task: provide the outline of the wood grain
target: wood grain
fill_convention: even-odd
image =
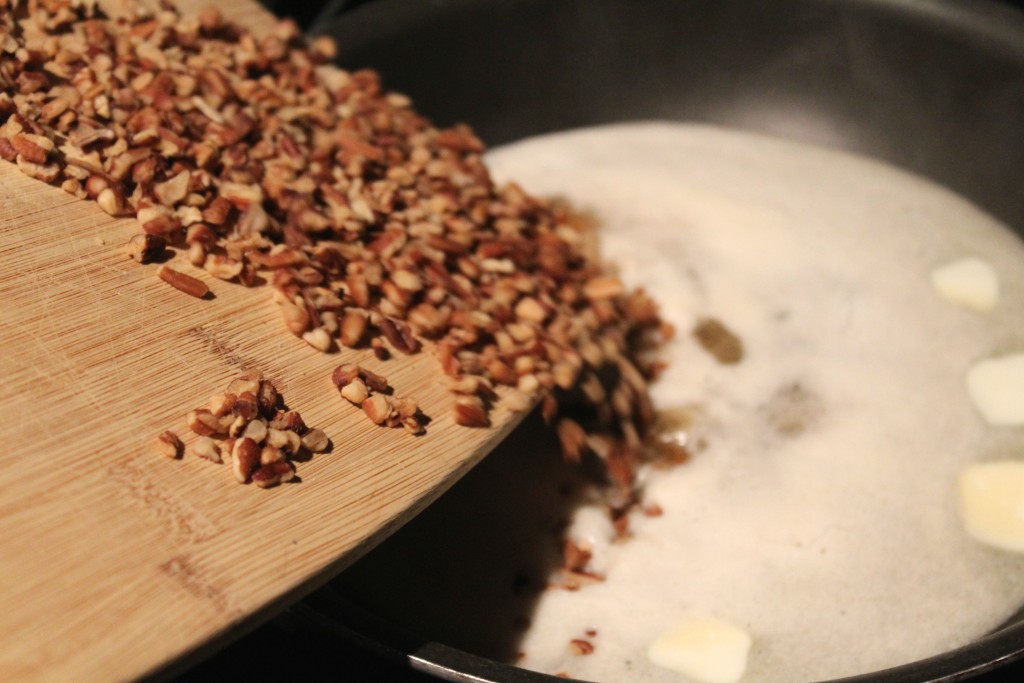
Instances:
[[[157,265],[137,266],[118,252],[137,227],[133,221],[111,219],[94,205],[22,176],[12,164],[0,163],[0,397],[0,439],[6,448],[0,463],[0,582],[5,600],[0,613],[0,680],[125,680],[157,671],[258,611],[299,595],[344,566],[435,497],[478,460],[513,426],[516,418],[498,409],[495,429],[477,430],[455,426],[449,416],[450,399],[429,353],[381,363],[358,352],[322,355],[287,333],[267,288],[248,289],[204,276],[216,298],[202,302],[180,293],[155,277]],[[290,406],[333,438],[334,450],[298,465],[301,482],[269,490],[235,484],[229,468],[189,457],[171,462],[151,453],[154,436],[170,427],[191,442],[183,416],[248,368],[259,368],[282,390]],[[432,420],[424,437],[372,426],[362,413],[340,399],[328,379],[333,366],[355,361],[388,375],[398,394],[415,397]],[[260,31],[274,20],[250,0],[224,0],[218,4],[226,16]],[[204,3],[178,0],[187,13]]]

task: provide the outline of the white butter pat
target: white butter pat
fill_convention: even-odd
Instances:
[[[969,534],[981,542],[1009,551],[1024,552],[1024,461],[990,461],[967,466],[960,472],[958,484],[959,508],[962,521]]]
[[[999,297],[999,282],[996,270],[987,262],[978,258],[964,258],[939,267],[932,271],[931,278],[934,289],[947,300],[957,305],[983,312],[991,311],[997,304]]]
[[[1024,425],[1024,354],[1019,353],[997,358],[983,360],[975,364],[968,372],[966,382],[969,395],[974,406],[989,424],[1000,426]]]
[[[684,621],[657,637],[650,645],[647,652],[649,659],[658,666],[679,672],[699,683],[737,683],[746,671],[748,653],[752,642],[751,637],[743,630],[728,622],[719,619],[695,616]]]

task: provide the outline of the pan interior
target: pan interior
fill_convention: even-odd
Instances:
[[[963,195],[1015,229],[1024,227],[1024,146],[1015,112],[1024,111],[1024,23],[1015,13],[982,3],[930,2],[797,2],[792,0],[738,3],[650,2],[639,12],[633,3],[606,0],[543,2],[376,3],[344,17],[335,28],[347,66],[371,66],[383,72],[387,86],[411,94],[419,107],[441,123],[469,120],[489,143],[506,142],[541,133],[612,121],[664,119],[714,123],[866,154],[933,179]],[[1003,630],[961,651],[925,662],[903,676],[948,675],[985,666],[1019,650],[1018,612]]]

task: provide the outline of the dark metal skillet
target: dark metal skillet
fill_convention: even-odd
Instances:
[[[372,67],[383,74],[387,87],[412,95],[418,109],[442,124],[469,121],[490,146],[545,132],[614,121],[660,119],[715,123],[858,152],[896,164],[954,189],[1024,235],[1024,12],[985,0],[456,0],[376,0],[342,15],[327,29],[341,44],[343,67]],[[320,653],[318,663],[347,667],[364,656],[376,672],[355,680],[420,681],[424,672],[443,680],[506,683],[537,683],[566,680],[517,670],[407,633],[363,610],[342,577],[264,628],[300,641],[305,639],[342,649],[338,656]],[[916,663],[843,681],[951,681],[977,677],[982,681],[1024,672],[1024,665],[1011,663],[1024,655],[1024,609],[1000,629],[966,647]]]

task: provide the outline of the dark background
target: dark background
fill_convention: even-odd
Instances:
[[[318,26],[328,23],[342,12],[376,0],[258,0],[264,5],[280,16],[289,16],[293,18],[305,29],[315,31]],[[1004,3],[1024,9],[1024,0],[1000,0]],[[420,2],[425,0],[403,0],[407,2]]]
[[[437,679],[408,670],[400,660],[392,660],[370,652],[325,629],[313,628],[309,623],[292,612],[286,612],[256,629],[246,636],[175,678],[178,683],[197,683],[216,679],[258,681],[348,681],[354,683],[437,683]],[[293,17],[304,30],[316,33],[343,13],[358,6],[379,0],[326,0],[316,1],[278,0],[260,0],[263,4],[280,16]],[[994,683],[998,681],[1024,681],[1024,662],[1019,662],[972,679],[978,683]],[[1007,4],[1024,10],[1024,0],[1002,0]],[[419,2],[425,0],[403,0],[407,2]]]

